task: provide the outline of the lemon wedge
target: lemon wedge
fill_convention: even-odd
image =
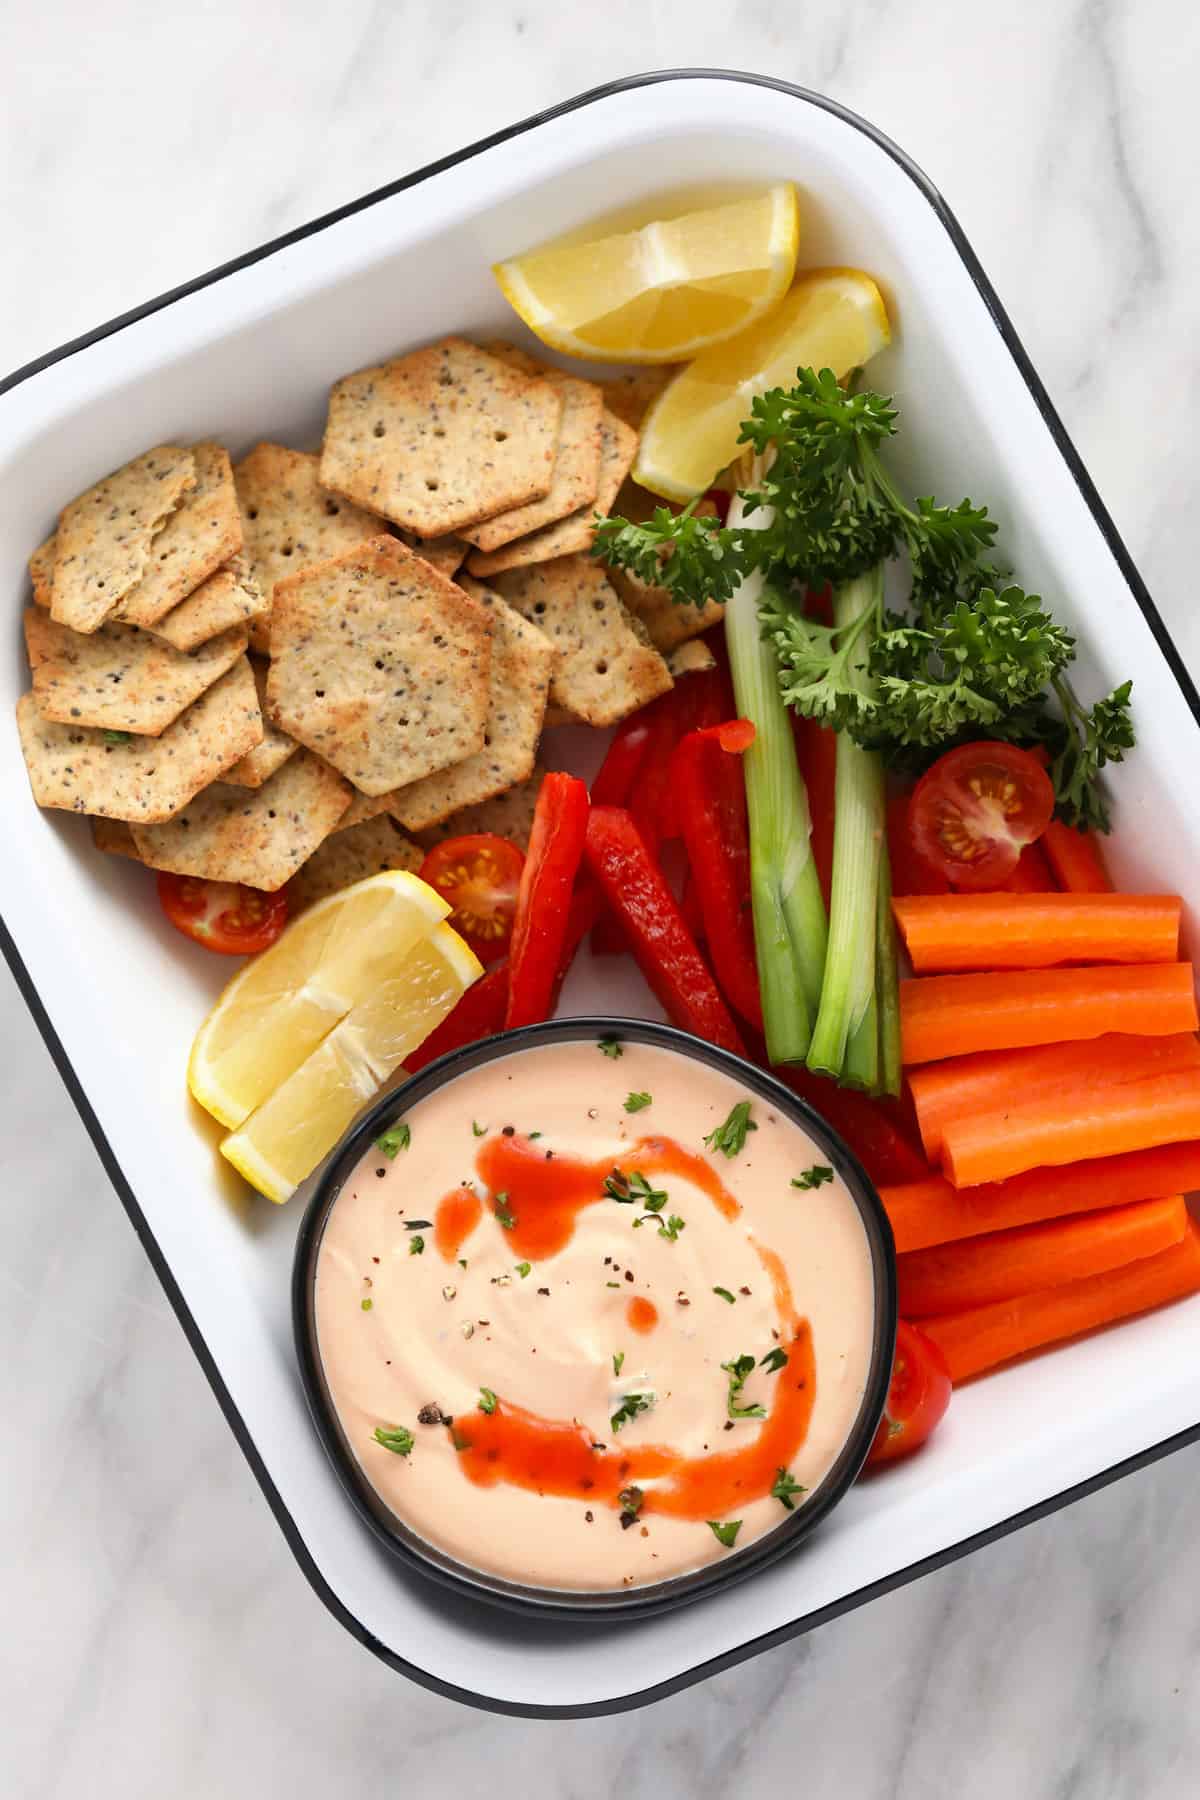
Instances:
[[[388,1077],[446,1016],[483,969],[459,935],[445,924],[437,924],[427,939],[412,946],[404,962],[342,1018],[310,1054],[221,1147],[221,1152],[260,1193],[276,1203],[284,1202],[325,1157],[360,1110],[371,1101]]]
[[[225,988],[194,1039],[188,1067],[188,1085],[195,1099],[230,1130],[237,1127],[304,1062],[335,1024],[402,967],[414,946],[431,935],[450,909],[434,889],[406,871],[385,871],[327,897],[287,927],[276,944],[247,963]]]
[[[638,229],[580,242],[577,234],[494,266],[493,272],[507,300],[535,334],[552,348],[595,361],[649,363],[678,361],[720,343],[764,317],[785,295],[794,273],[799,234],[795,186],[782,181],[743,199],[650,222]]]
[[[890,342],[890,324],[880,291],[869,275],[854,269],[823,269],[802,274],[779,306],[769,316],[731,340],[699,356],[664,388],[645,416],[633,480],[665,499],[686,502],[709,487],[717,474],[738,456],[738,437],[754,396],[793,383],[798,367],[831,368],[841,380]]]

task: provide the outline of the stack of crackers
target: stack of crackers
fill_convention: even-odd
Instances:
[[[18,725],[36,803],[90,815],[98,847],[167,871],[274,891],[290,881],[297,907],[383,868],[418,867],[429,841],[463,832],[494,831],[525,843],[540,781],[539,738],[551,722],[612,726],[708,658],[704,646],[686,642],[720,618],[720,608],[677,609],[661,591],[607,572],[589,556],[595,514],[650,503],[627,481],[651,384],[643,376],[599,385],[542,365],[511,345],[449,338],[335,383],[320,455],[260,442],[236,467],[218,443],[156,447],[114,472],[63,509],[56,532],[30,558],[34,602],[24,613],[33,687],[18,703]]]

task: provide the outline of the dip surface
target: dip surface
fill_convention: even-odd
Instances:
[[[729,1556],[710,1519],[741,1549],[787,1517],[778,1482],[802,1506],[826,1476],[856,1418],[868,1373],[875,1315],[870,1247],[853,1197],[800,1126],[726,1075],[664,1048],[627,1042],[617,1057],[584,1039],[503,1056],[448,1083],[406,1112],[408,1147],[366,1155],[331,1208],[318,1253],[315,1304],[318,1350],[337,1417],[366,1479],[401,1521],[466,1565],[522,1582],[559,1589],[611,1589],[653,1583]],[[732,1157],[703,1142],[744,1101],[753,1127]],[[407,1455],[379,1444],[375,1431],[412,1433]]]

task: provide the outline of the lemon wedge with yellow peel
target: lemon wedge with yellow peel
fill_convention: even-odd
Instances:
[[[405,960],[344,1016],[276,1090],[221,1145],[221,1152],[259,1192],[278,1204],[284,1202],[327,1155],[360,1110],[374,1098],[382,1084],[445,1017],[483,969],[463,940],[446,924],[437,924],[426,940],[411,947]]]
[[[798,216],[795,186],[783,181],[742,199],[650,222],[639,228],[580,242],[577,233],[495,266],[493,272],[506,298],[531,330],[552,348],[595,361],[649,363],[678,361],[720,343],[764,317],[783,298],[793,278],[798,243]]]
[[[726,343],[705,352],[682,370],[653,402],[645,418],[632,479],[663,498],[684,503],[711,486],[715,476],[739,455],[738,438],[754,397],[776,387],[791,387],[798,367],[831,368],[841,380],[888,344],[891,334],[886,308],[876,283],[866,273],[851,269],[823,269],[802,274],[770,316]]]
[[[451,910],[441,896],[410,872],[384,871],[324,899],[288,926],[275,944],[250,961],[228,984],[194,1039],[188,1067],[188,1085],[195,1099],[227,1128],[236,1128],[303,1063],[341,1018],[380,987],[404,963],[414,946],[430,935]]]

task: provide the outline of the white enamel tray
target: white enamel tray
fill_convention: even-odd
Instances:
[[[923,492],[985,498],[1007,526],[1004,546],[1027,586],[1038,585],[1082,640],[1080,683],[1090,698],[1131,675],[1141,747],[1119,776],[1115,865],[1121,878],[1196,895],[1200,862],[1200,789],[1178,773],[1196,768],[1200,702],[1131,563],[963,235],[927,180],[875,129],[818,96],[743,75],[689,73],[641,77],[590,93],[347,207],[49,355],[0,386],[0,553],[10,612],[2,659],[6,719],[28,678],[18,625],[27,559],[66,498],[151,442],[218,437],[237,455],[261,436],[314,445],[333,377],[445,332],[513,330],[488,264],[629,199],[698,183],[792,177],[803,191],[802,264],[859,263],[881,279],[898,326],[896,344],[871,372],[904,406],[905,475]],[[288,1270],[302,1199],[276,1210],[227,1181],[184,1091],[185,1052],[222,973],[157,919],[142,870],[94,853],[85,821],[34,809],[11,721],[0,732],[6,835],[4,950],[82,1117],[301,1568],[328,1608],[375,1653],[416,1680],[474,1704],[515,1713],[577,1716],[639,1704],[812,1626],[1200,1434],[1200,1299],[964,1389],[933,1444],[910,1464],[858,1487],[808,1546],[767,1573],[697,1605],[638,1624],[541,1627],[459,1602],[394,1566],[354,1515],[310,1425],[292,1354]],[[564,997],[568,1011],[653,1011],[634,972],[580,965]],[[558,741],[564,763],[580,754],[567,733]]]

